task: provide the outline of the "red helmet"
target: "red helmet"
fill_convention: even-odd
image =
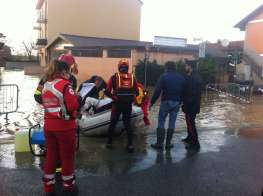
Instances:
[[[128,73],[129,67],[129,61],[127,59],[123,59],[119,61],[118,64],[118,70],[121,72],[122,69],[127,70]]]
[[[60,55],[60,57],[58,59],[58,60],[66,63],[70,66],[73,64],[75,64],[75,60],[73,56],[70,54],[64,54]]]

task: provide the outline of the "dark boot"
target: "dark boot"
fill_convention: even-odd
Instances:
[[[165,137],[165,129],[163,129],[157,128],[157,143],[153,144],[151,144],[151,147],[157,149],[163,149],[163,144]]]
[[[166,149],[170,149],[174,147],[174,146],[175,145],[171,144],[172,136],[173,138],[174,129],[169,129],[167,130],[166,143],[165,149],[166,147]]]
[[[197,141],[193,141],[187,144],[185,147],[187,150],[198,150],[196,151],[200,150],[200,144],[198,140]]]
[[[181,140],[182,142],[187,143],[191,142],[191,137],[188,135],[187,137]]]

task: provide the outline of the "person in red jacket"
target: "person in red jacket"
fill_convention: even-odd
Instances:
[[[121,60],[118,64],[118,72],[113,75],[110,79],[107,86],[105,93],[108,96],[113,100],[110,124],[108,132],[108,137],[107,148],[112,149],[112,139],[115,127],[119,119],[120,115],[122,115],[122,120],[123,120],[128,139],[127,150],[129,152],[134,152],[133,139],[133,132],[131,126],[130,121],[132,110],[132,104],[134,101],[135,95],[138,95],[138,86],[135,78],[132,73],[128,73],[129,69],[129,62],[126,60]]]
[[[75,92],[77,88],[77,80],[75,76],[73,74],[77,75],[78,73],[78,66],[75,60],[75,59],[72,54],[68,53],[64,54],[63,54],[59,56],[58,60],[66,63],[70,68],[70,77],[69,79],[72,84],[72,87]]]
[[[44,175],[43,179],[44,183],[44,190],[47,196],[55,195],[54,184],[55,186],[55,173],[57,161],[60,160],[62,169],[63,191],[64,191],[63,195],[77,195],[77,190],[75,184],[74,168],[77,124],[76,121],[77,112],[79,105],[78,97],[73,90],[69,80],[70,74],[69,66],[64,62],[55,60],[47,74],[47,79],[42,90],[42,101],[45,112],[44,119],[44,130],[46,141],[47,152],[44,167]]]
[[[148,93],[147,91],[144,87],[140,82],[137,82],[139,91],[139,95],[136,98],[136,103],[135,101],[136,105],[137,105],[141,107],[144,114],[144,119],[143,117],[144,123],[147,127],[148,126],[150,125],[150,121],[148,115],[149,115],[148,108],[150,100],[149,95],[148,97]]]

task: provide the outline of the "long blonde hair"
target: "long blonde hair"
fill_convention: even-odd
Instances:
[[[56,60],[53,60],[45,69],[45,76],[43,76],[47,79],[46,80],[54,79],[55,75],[62,73],[62,71],[69,71],[69,68],[66,63]]]

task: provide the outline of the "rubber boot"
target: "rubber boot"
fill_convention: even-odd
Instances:
[[[193,141],[187,144],[185,148],[188,150],[200,150],[200,144],[198,140],[194,141]]]
[[[173,136],[174,130],[175,129],[168,129],[167,132],[166,139],[166,143],[165,147],[166,149],[170,149],[174,147],[173,143],[172,145],[171,142]]]
[[[157,149],[163,149],[163,144],[165,137],[165,129],[163,129],[157,128],[157,143],[153,144],[151,144],[151,147]]]
[[[185,143],[190,143],[191,142],[191,138],[188,134],[188,136],[182,139],[181,141]]]

